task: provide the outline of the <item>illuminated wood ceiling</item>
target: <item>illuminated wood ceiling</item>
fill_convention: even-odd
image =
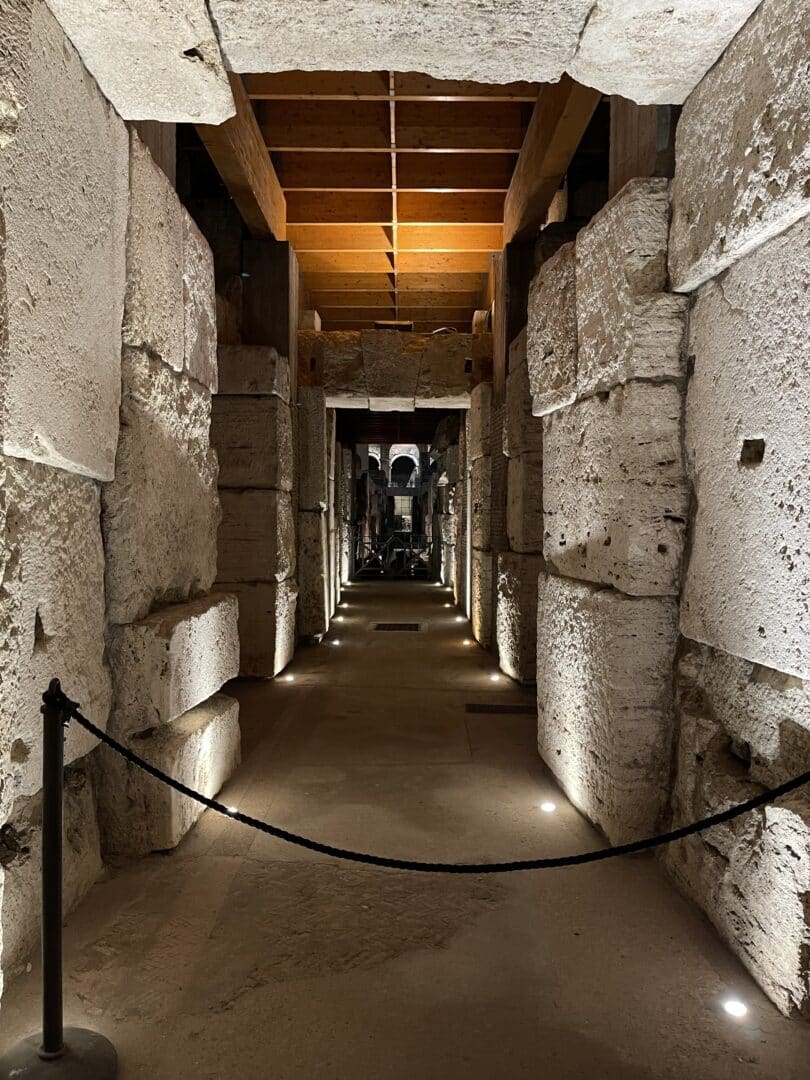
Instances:
[[[527,83],[497,85],[445,81],[414,73],[297,72],[243,76],[260,130],[286,196],[287,237],[296,249],[310,306],[320,312],[325,330],[370,328],[376,320],[414,320],[416,331],[430,331],[446,325],[469,330],[474,310],[479,307],[491,253],[502,249],[504,200],[540,86]]]

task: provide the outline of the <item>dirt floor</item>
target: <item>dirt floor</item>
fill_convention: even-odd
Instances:
[[[523,1076],[553,1080],[807,1080],[810,1027],[782,1018],[692,905],[678,895],[652,858],[623,859],[581,868],[480,877],[425,876],[348,865],[285,845],[209,812],[179,849],[110,872],[69,920],[66,932],[66,1014],[69,1022],[98,1028],[119,1047],[122,1080],[140,1077],[179,1080],[509,1080]],[[533,704],[534,694],[495,674],[494,658],[471,643],[469,626],[450,605],[450,592],[431,584],[361,584],[350,586],[328,639],[297,654],[289,681],[236,683],[228,689],[242,701],[244,763],[222,800],[282,826],[339,845],[404,857],[492,861],[589,849],[603,842],[557,790],[535,753],[533,715],[466,712],[468,704]],[[0,1020],[3,1046],[39,1027],[37,966],[6,989]],[[374,632],[376,621],[419,621],[420,633]],[[732,994],[750,1006],[743,1021],[727,1017],[721,1003]],[[557,804],[554,813],[538,809],[544,799]]]

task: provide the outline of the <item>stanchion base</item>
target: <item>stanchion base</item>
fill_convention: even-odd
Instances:
[[[43,1059],[40,1055],[41,1035],[31,1036],[21,1041],[0,1057],[0,1080],[78,1080],[114,1080],[117,1074],[117,1056],[114,1046],[103,1036],[90,1030],[79,1028],[66,1028],[64,1033],[65,1053],[57,1059]]]

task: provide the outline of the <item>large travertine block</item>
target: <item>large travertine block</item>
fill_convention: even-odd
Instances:
[[[497,557],[498,578],[497,582],[496,639],[500,667],[510,677],[524,683],[535,682],[538,579],[545,566],[542,556],[509,552],[500,552]]]
[[[810,310],[810,295],[806,287],[810,240],[810,222],[801,222],[731,268],[722,279],[700,289],[690,320],[690,351],[696,358],[687,396],[686,423],[687,456],[698,503],[681,612],[683,634],[734,654],[806,678],[810,677],[810,540],[806,516],[810,489],[810,363],[806,341]]]
[[[4,235],[0,240],[0,295],[7,292],[7,322],[0,343],[0,391],[3,397],[2,452],[105,481],[113,477],[120,396],[120,332],[124,298],[124,244],[127,222],[128,178],[127,130],[100,93],[44,2],[4,4],[0,16],[0,168]]]
[[[592,397],[544,419],[545,448],[543,477],[544,553],[547,561],[560,574],[611,585],[631,595],[677,595],[680,589],[681,565],[690,497],[681,452],[682,393],[676,385],[635,382],[613,390],[607,397]]]
[[[102,526],[105,545],[108,618],[111,623],[128,623],[144,617],[155,603],[177,602],[207,591],[216,577],[218,509],[216,456],[209,443],[211,395],[204,387],[139,350],[125,348],[122,361],[123,395],[115,480],[102,489]]]
[[[471,553],[471,592],[470,601],[472,632],[477,642],[484,648],[489,648],[493,640],[493,577],[495,556],[492,552],[473,549]]]
[[[474,374],[483,362],[492,356],[492,335],[453,334],[433,334],[424,339],[424,350],[422,354],[415,403],[417,408],[469,409],[471,392],[474,384]]]
[[[449,545],[454,545],[455,541],[454,520],[454,513],[438,513],[440,537],[441,543]]]
[[[206,809],[199,803],[178,793],[116,755],[101,777],[100,819],[103,850],[106,858],[134,857],[174,848]],[[214,798],[240,763],[241,745],[238,701],[218,693],[167,725],[145,731],[129,740],[130,749],[151,764],[203,795]]]
[[[184,316],[184,353],[183,366],[190,376],[205,386],[213,393],[217,393],[217,322],[213,255],[208,243],[185,208],[181,208],[182,240],[182,297]]]
[[[513,551],[521,553],[541,553],[543,549],[543,453],[527,453],[509,460],[507,478],[506,527],[509,546]]]
[[[14,798],[35,793],[41,785],[42,738],[41,695],[56,674],[69,697],[80,702],[86,714],[100,727],[106,728],[111,698],[110,674],[105,659],[104,553],[99,523],[100,502],[98,485],[91,480],[20,459],[0,458],[0,566],[3,603],[0,607],[0,823]],[[96,741],[75,724],[66,732],[65,759],[69,762],[87,753]]]
[[[666,865],[681,887],[699,904],[779,1008],[788,1015],[807,1015],[810,1007],[807,977],[807,948],[810,941],[810,921],[805,900],[810,889],[810,799],[800,790],[774,804],[669,847],[664,854]],[[673,808],[674,827],[726,809],[810,767],[810,691],[802,680],[690,643],[678,667],[680,730]]]
[[[492,531],[492,458],[483,457],[473,461],[471,481],[471,516],[472,546],[481,550],[487,550],[491,547]]]
[[[375,411],[413,411],[421,360],[422,348],[420,339],[408,340],[412,335],[400,335],[397,331],[383,330],[361,331],[361,341],[370,408]]]
[[[810,6],[789,0],[765,0],[686,102],[677,126],[675,178],[672,189],[672,224],[669,261],[673,288],[689,292],[810,212],[810,190],[806,181],[810,170],[810,111],[808,107],[807,42],[810,37]]]
[[[467,458],[470,465],[477,459],[489,455],[492,447],[491,439],[492,383],[479,383],[472,391],[470,407],[466,417],[467,431]]]
[[[297,411],[298,427],[297,433],[298,483],[299,509],[313,511],[325,509],[328,501],[327,483],[329,448],[327,413],[324,391],[316,387],[299,387],[299,402]]]
[[[577,398],[577,335],[575,249],[574,242],[564,245],[550,258],[543,263],[531,281],[528,302],[527,351],[528,375],[534,416],[541,416],[572,403]]]
[[[18,800],[11,815],[2,827],[0,870],[0,952],[3,968],[0,978],[0,993],[5,979],[19,974],[35,950],[40,939],[41,920],[41,843],[42,797],[38,794]],[[92,769],[88,758],[66,768],[64,775],[64,823],[62,904],[66,916],[75,908],[103,872]]]
[[[227,582],[282,581],[295,575],[296,562],[295,539],[291,498],[289,493],[270,490],[237,490],[223,489],[220,493],[222,516],[218,538],[218,580]]]
[[[453,445],[459,443],[461,432],[465,426],[457,411],[448,414],[437,424],[431,444],[431,450],[440,455],[447,451]]]
[[[212,402],[211,442],[216,450],[219,464],[219,488],[266,488],[291,492],[293,485],[293,443],[290,407],[278,397],[240,396],[216,395]]]
[[[616,844],[652,834],[660,824],[667,800],[673,733],[672,674],[677,636],[677,601],[669,598],[629,598],[617,592],[550,575],[540,579],[538,590],[537,635],[538,751],[573,803]]]
[[[455,564],[456,554],[455,545],[448,543],[442,543],[442,550],[441,572],[440,577],[443,584],[447,586],[452,586],[455,578]]]
[[[360,332],[336,332],[320,335],[323,361],[323,385],[327,407],[334,408],[369,408],[369,401]]]
[[[634,378],[679,378],[683,373],[681,350],[686,302],[680,297],[666,295],[669,206],[668,180],[662,179],[632,179],[578,234],[576,244],[576,304],[578,328],[577,397],[608,389]]]
[[[239,605],[239,675],[253,677],[273,677],[283,670],[293,657],[296,637],[296,606],[298,593],[297,584],[292,578],[281,582],[248,582],[220,584],[221,588],[235,594]]]
[[[524,330],[510,348],[510,361],[509,374],[506,380],[506,396],[503,417],[503,453],[508,457],[515,457],[525,452],[542,452],[542,420],[533,414],[531,393],[526,355],[526,331]]]
[[[214,593],[202,599],[163,608],[139,622],[113,628],[109,636],[109,653],[115,688],[115,703],[110,725],[117,735],[129,736],[172,721],[208,698],[239,673],[238,601],[235,595]]]
[[[327,518],[323,511],[301,511],[298,516],[298,573],[299,587],[298,610],[298,631],[301,636],[319,638],[329,629],[329,564]]]
[[[587,86],[594,86],[606,94],[617,94],[641,104],[677,104],[682,103],[715,62],[757,5],[760,0],[725,0],[721,3],[709,3],[699,0],[601,0],[593,8],[585,24],[576,55],[567,69],[573,78]]]
[[[445,79],[469,79],[496,82],[505,78],[556,82],[575,51],[593,0],[520,0],[502,5],[460,5],[446,0],[428,5],[406,0],[385,8],[385,19],[376,0],[363,0],[347,8],[324,7],[318,0],[270,4],[265,0],[211,0],[210,6],[227,66],[238,72],[293,70],[421,71]],[[463,48],[448,48],[448,42],[463,42]]]
[[[185,123],[220,124],[236,112],[231,90],[205,0],[140,0],[136,5],[129,0],[106,0],[102,5],[92,0],[47,0],[107,98],[125,119]]]
[[[183,370],[185,321],[182,278],[183,260],[183,209],[170,182],[133,128],[130,132],[130,200],[126,247],[126,286],[122,338],[125,345],[141,348],[178,371]]]
[[[290,367],[288,359],[279,355],[273,347],[246,345],[220,345],[218,349],[218,392],[224,395],[275,395],[287,404],[290,400]]]

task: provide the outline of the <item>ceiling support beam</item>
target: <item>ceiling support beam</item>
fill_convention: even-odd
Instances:
[[[544,223],[546,212],[564,176],[601,97],[598,91],[582,86],[564,74],[558,83],[546,85],[539,94],[506,197],[504,211],[504,243],[519,239],[526,239]]]
[[[252,106],[240,77],[234,73],[228,73],[237,113],[220,125],[197,125],[197,131],[250,232],[256,237],[271,238],[281,241],[286,239],[286,203],[284,194],[266,149]]]

